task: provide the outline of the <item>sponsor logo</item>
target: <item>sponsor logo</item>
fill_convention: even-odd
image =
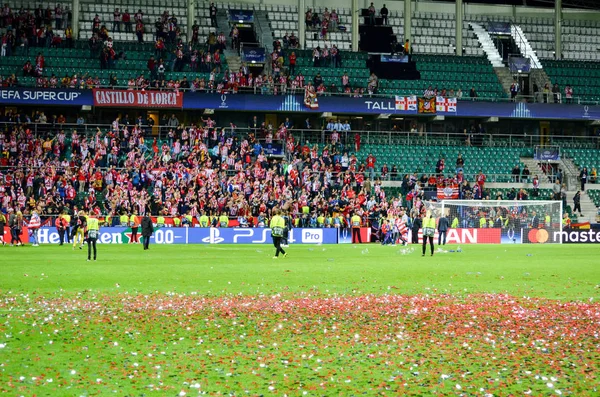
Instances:
[[[216,244],[224,242],[224,238],[220,237],[220,230],[217,228],[211,227],[209,230],[209,236],[202,239],[202,242],[212,244]]]
[[[219,108],[224,109],[229,107],[227,103],[227,96],[226,94],[222,94],[221,97],[221,105],[220,103]]]
[[[563,232],[557,231],[553,233],[553,241],[559,243],[557,242],[568,243],[600,243],[600,230],[590,229],[588,230],[583,230],[561,231]]]
[[[365,101],[368,110],[384,110],[395,111],[396,109],[396,102],[394,101]]]
[[[98,237],[97,243],[104,244],[128,244],[131,240],[132,233],[130,228],[120,230],[117,228],[109,228],[109,231],[104,231],[100,230]],[[174,230],[165,228],[156,230],[151,237],[151,241],[156,244],[174,244],[179,239],[183,239],[183,236],[176,236]],[[56,244],[60,242],[59,235],[55,228],[43,227],[45,228],[40,228],[38,236],[41,244]],[[141,233],[138,233],[138,237],[141,242]]]
[[[39,101],[64,101],[71,102],[76,100],[81,94],[80,92],[64,91],[54,91],[46,90],[42,91],[26,90],[19,91],[15,90],[2,90],[0,93],[0,99],[9,100]]]
[[[501,229],[497,228],[478,229],[470,228],[462,228],[460,229],[450,229],[447,231],[446,242],[450,244],[499,244],[501,241]],[[420,230],[418,235],[419,239],[419,242],[422,242],[422,230]],[[436,230],[434,237],[434,241],[438,242],[438,233]]]
[[[590,117],[589,112],[589,107],[590,106],[586,105],[583,107],[584,113],[582,116],[584,118],[588,118]]]
[[[302,243],[316,243],[318,244],[323,242],[323,230],[321,229],[303,229],[302,232],[302,238],[301,236]]]
[[[542,244],[548,242],[549,238],[549,234],[547,230],[543,229],[531,229],[528,233],[528,239],[530,243],[538,243]]]

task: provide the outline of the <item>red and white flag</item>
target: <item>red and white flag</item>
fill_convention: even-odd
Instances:
[[[417,107],[417,101],[416,96],[396,96],[395,99],[395,110],[410,111],[416,111]]]
[[[437,97],[436,98],[436,111],[439,112],[454,112],[454,114],[457,110],[457,99],[455,98],[447,98],[439,96]]]
[[[458,199],[459,197],[459,190],[458,185],[449,185],[451,186],[442,187],[438,187],[437,190],[437,196],[438,200]]]

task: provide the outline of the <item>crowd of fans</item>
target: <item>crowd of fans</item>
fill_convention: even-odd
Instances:
[[[404,211],[417,217],[422,209],[425,190],[455,185],[460,187],[460,199],[496,199],[485,187],[486,176],[480,173],[471,184],[463,174],[464,158],[457,159],[456,169],[445,170],[445,160],[441,158],[432,174],[400,173],[396,166],[378,165],[374,155],[358,159],[354,152],[360,150],[360,134],[355,134],[353,143],[342,141],[340,131],[348,131],[349,123],[331,120],[325,128],[328,143],[322,148],[308,142],[299,142],[295,136],[293,124],[287,119],[276,130],[255,118],[243,134],[232,124],[227,129],[218,127],[209,117],[189,126],[181,125],[175,116],[165,117],[164,124],[169,131],[164,141],[146,137],[150,130],[145,120],[115,119],[110,128],[86,136],[75,130],[66,132],[63,128],[64,116],[53,117],[49,132],[36,138],[32,132],[30,118],[17,114],[6,119],[21,123],[6,123],[0,135],[0,206],[3,211],[21,211],[26,217],[35,210],[42,216],[83,209],[102,215],[117,217],[123,213],[197,217],[203,214],[215,216],[224,215],[247,225],[266,222],[274,207],[285,208],[302,225],[311,226],[320,218],[334,217],[341,227],[354,211],[367,220],[399,215]],[[278,143],[285,147],[286,157],[274,159],[265,155],[264,146],[271,143]],[[387,198],[381,179],[401,180],[400,194]],[[524,191],[514,195],[518,199],[528,199]],[[43,115],[37,114],[33,118],[39,122]]]
[[[14,54],[20,53],[24,55],[28,55],[30,47],[44,47],[59,46],[63,44],[63,38],[59,34],[55,34],[54,30],[63,30],[65,45],[69,47],[73,46],[73,32],[71,26],[72,13],[68,6],[63,7],[60,3],[53,9],[48,6],[45,10],[41,5],[37,8],[33,10],[27,10],[22,7],[17,11],[12,9],[7,3],[0,10],[0,29],[5,29],[5,33],[1,37],[1,51],[0,56],[10,56]]]

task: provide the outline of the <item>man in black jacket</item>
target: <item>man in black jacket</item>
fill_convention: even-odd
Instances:
[[[414,244],[418,244],[418,233],[422,226],[422,220],[418,215],[413,218],[412,227],[412,243]]]
[[[153,225],[150,216],[146,215],[142,218],[141,224],[144,250],[148,250],[149,248],[149,241],[151,236],[153,232]]]
[[[447,231],[449,228],[449,222],[446,216],[443,216],[439,219],[438,224],[438,245],[445,245],[446,243],[446,237]]]
[[[581,206],[581,193],[580,191],[576,191],[578,192],[574,195],[573,200],[574,204],[573,213],[576,213],[579,209],[580,216],[584,216],[582,215]]]

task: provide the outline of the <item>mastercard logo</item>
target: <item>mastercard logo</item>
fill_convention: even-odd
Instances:
[[[549,233],[544,229],[531,229],[528,234],[528,238],[529,242],[534,243],[546,243],[549,239]]]

